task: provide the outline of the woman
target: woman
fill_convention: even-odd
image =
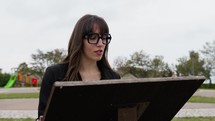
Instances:
[[[84,81],[99,80],[120,79],[120,75],[113,71],[110,66],[107,59],[108,45],[111,40],[111,36],[109,33],[109,29],[107,24],[104,19],[98,16],[94,15],[86,15],[80,18],[76,24],[70,39],[68,47],[68,56],[64,59],[62,63],[48,67],[43,78],[40,92],[38,112],[38,116],[41,120],[49,97],[52,85],[56,81]]]

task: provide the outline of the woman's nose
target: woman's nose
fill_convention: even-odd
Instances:
[[[103,46],[104,44],[103,45],[103,41],[100,37],[97,44],[97,46]]]

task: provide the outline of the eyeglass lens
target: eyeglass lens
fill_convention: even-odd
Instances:
[[[102,39],[102,43],[105,44],[109,44],[111,40],[111,35],[107,33],[100,35],[97,33],[91,33],[87,35],[88,42],[91,44],[97,44],[98,43],[100,39]]]

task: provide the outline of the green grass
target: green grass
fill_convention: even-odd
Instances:
[[[206,97],[196,96],[192,96],[188,101],[188,102],[197,103],[215,103],[215,98],[213,97]]]
[[[215,117],[188,117],[186,118],[175,118],[171,121],[215,121]]]
[[[210,85],[208,84],[202,84],[200,88],[203,89],[210,89],[215,90],[215,84]]]
[[[9,99],[22,98],[39,98],[39,93],[37,92],[33,93],[9,93],[7,94],[3,93],[5,94],[0,94],[0,99]]]
[[[17,119],[7,118],[9,119],[5,118],[0,118],[0,121],[35,121],[35,119],[25,118],[27,119],[19,118],[21,119]]]

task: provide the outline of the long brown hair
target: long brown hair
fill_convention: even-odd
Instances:
[[[80,80],[78,73],[80,65],[80,61],[82,52],[83,44],[83,37],[90,32],[92,32],[93,28],[93,27],[95,24],[99,26],[101,34],[102,33],[109,33],[109,29],[107,24],[104,19],[100,17],[95,15],[91,15],[87,14],[80,18],[76,24],[72,33],[68,46],[68,54],[62,63],[67,64],[68,64],[68,67],[67,72],[65,76],[64,81],[71,81]],[[103,68],[111,68],[107,59],[108,45],[106,45],[104,54],[101,60],[97,62],[97,65]]]

